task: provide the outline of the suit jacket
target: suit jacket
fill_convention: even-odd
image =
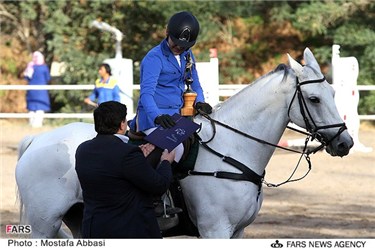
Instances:
[[[77,148],[76,155],[76,164],[75,168],[83,191],[84,209],[82,232],[84,238],[162,238],[154,210],[153,201],[153,196],[165,193],[168,188],[172,178],[171,167],[169,161],[163,161],[155,171],[147,162],[141,150],[136,146],[125,143],[119,138],[113,135],[102,135],[98,134],[94,139],[84,142]]]
[[[189,52],[194,63],[192,69],[192,74],[193,82],[191,87],[197,94],[196,102],[204,102],[204,96],[197,73],[194,57],[190,49],[184,52],[180,55],[181,66],[168,46],[166,38],[160,44],[149,51],[142,61],[140,75],[140,97],[137,109],[137,119],[133,119],[131,123],[133,131],[137,120],[137,131],[142,131],[156,126],[154,122],[155,118],[159,115],[164,114],[172,115],[179,112],[183,105],[183,94],[185,90],[185,85],[184,78],[187,55]]]

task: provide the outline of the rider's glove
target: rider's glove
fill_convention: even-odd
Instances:
[[[201,102],[199,102],[195,104],[195,109],[200,110],[207,114],[211,114],[212,112],[212,106],[211,108],[210,104]]]
[[[159,125],[163,127],[164,128],[169,128],[173,127],[176,123],[175,122],[170,115],[166,114],[164,114],[156,117],[154,122]]]

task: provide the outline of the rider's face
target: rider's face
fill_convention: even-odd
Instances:
[[[169,36],[168,39],[168,43],[170,48],[174,55],[179,55],[183,53],[186,49],[185,47],[181,47],[175,44]]]

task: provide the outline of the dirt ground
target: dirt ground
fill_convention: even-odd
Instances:
[[[374,149],[371,153],[354,152],[343,158],[332,157],[324,152],[319,152],[311,156],[312,164],[312,170],[306,178],[298,182],[291,183],[275,188],[264,187],[264,200],[262,208],[254,223],[246,228],[244,238],[375,238],[375,191],[374,187],[375,173],[375,128],[368,125],[362,125],[359,136],[361,142],[365,145]],[[30,128],[25,121],[9,121],[0,119],[0,128],[1,204],[0,219],[1,225],[0,238],[5,238],[5,224],[18,224],[19,212],[16,197],[16,187],[14,174],[17,160],[17,144],[24,136],[50,130],[53,128],[49,126],[36,129]],[[287,179],[294,168],[299,158],[297,154],[276,150],[267,168],[266,182],[278,183]],[[293,132],[284,133],[282,140],[301,138]],[[307,166],[304,160],[296,176],[301,176]]]

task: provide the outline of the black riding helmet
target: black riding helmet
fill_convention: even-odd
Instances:
[[[167,35],[171,37],[172,41],[179,46],[187,49],[193,46],[196,42],[197,37],[199,32],[199,23],[197,19],[191,13],[186,11],[182,11],[175,14],[171,17],[168,23],[167,30]]]

